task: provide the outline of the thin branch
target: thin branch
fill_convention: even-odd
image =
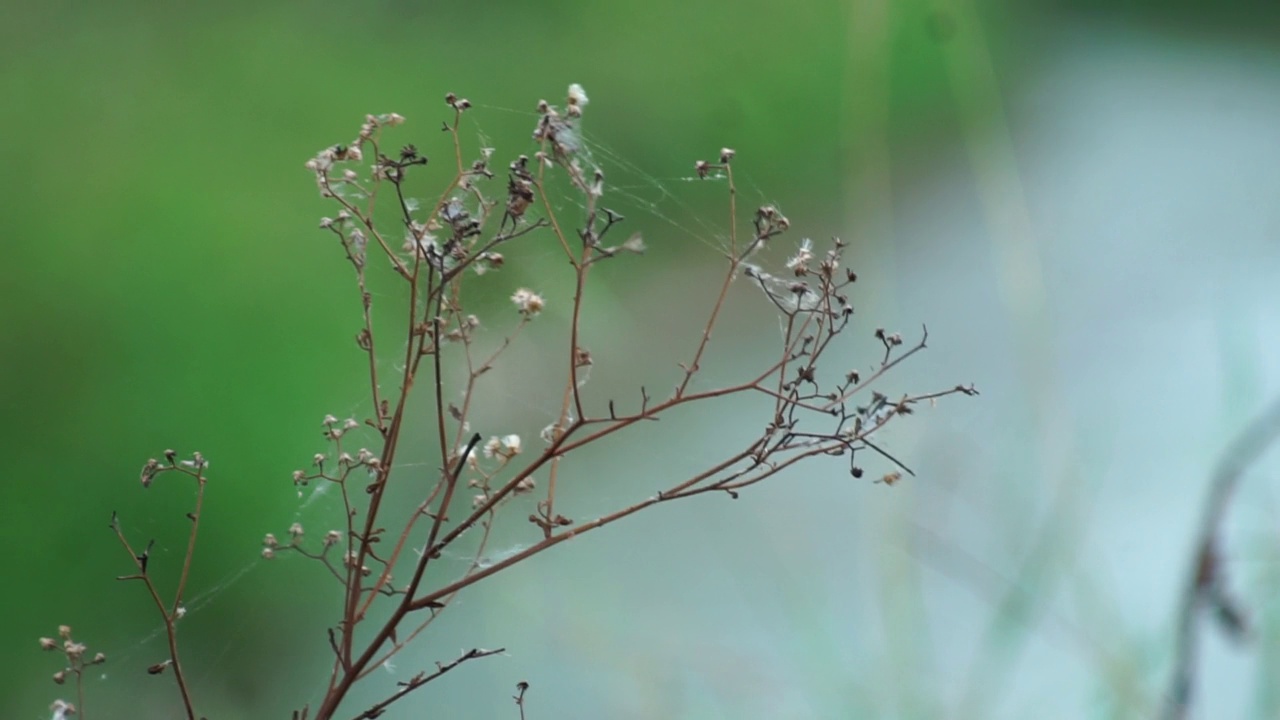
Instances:
[[[1246,471],[1280,436],[1280,399],[1277,399],[1235,439],[1221,457],[1211,481],[1209,493],[1195,547],[1194,557],[1178,610],[1173,670],[1165,696],[1161,717],[1165,720],[1184,720],[1188,717],[1193,700],[1198,651],[1196,628],[1202,610],[1213,609],[1221,615],[1236,611],[1224,595],[1225,577],[1221,559],[1221,533],[1230,502]]]
[[[399,683],[400,689],[386,699],[376,704],[353,718],[353,720],[371,720],[382,715],[386,708],[407,695],[431,682],[469,660],[486,657],[505,652],[505,647],[491,650],[473,649],[446,664],[437,664],[437,670],[429,674],[421,672],[408,681]]]
[[[622,216],[597,206],[605,176],[578,151],[578,122],[586,96],[571,88],[569,105],[562,113],[543,102],[535,138],[541,144],[534,173],[523,155],[510,165],[506,202],[495,234],[486,237],[483,228],[501,205],[486,198],[478,182],[491,177],[487,152],[468,169],[463,163],[459,124],[470,102],[448,95],[454,122],[442,124],[452,142],[455,171],[428,215],[416,221],[403,185],[407,169],[428,162],[411,144],[391,159],[376,148],[379,127],[400,122],[392,115],[368,119],[356,146],[372,143],[377,163],[363,211],[333,192],[328,175],[332,162],[346,159],[346,149],[325,151],[314,164],[322,191],[344,207],[336,229],[356,270],[366,312],[359,345],[369,354],[370,380],[382,445],[378,460],[358,464],[375,472],[364,503],[345,484],[353,466],[335,439],[331,451],[348,460],[336,477],[322,468],[318,476],[341,484],[350,547],[341,570],[323,552],[296,551],[319,560],[346,585],[342,617],[330,639],[336,656],[328,688],[315,720],[332,720],[354,684],[394,657],[440,616],[460,591],[551,548],[659,503],[710,492],[736,493],[809,457],[877,452],[909,474],[912,469],[866,438],[894,417],[911,412],[910,404],[968,390],[963,388],[891,402],[878,392],[868,407],[853,409],[848,399],[925,346],[927,328],[918,345],[900,354],[901,337],[878,335],[886,347],[881,365],[862,383],[854,371],[826,390],[819,360],[848,325],[852,307],[841,292],[857,276],[840,268],[840,240],[814,270],[807,264],[812,255],[787,266],[797,277],[791,282],[760,271],[752,275],[787,322],[779,354],[769,366],[749,380],[704,391],[692,390],[735,277],[754,253],[791,225],[773,205],[756,210],[752,233],[739,236],[732,150],[721,150],[720,165],[696,164],[702,178],[713,168],[728,177],[728,265],[698,342],[671,396],[655,404],[642,385],[640,411],[620,417],[610,400],[607,418],[586,418],[582,370],[591,360],[581,341],[592,260],[614,254],[600,242]],[[472,457],[482,437],[472,429],[477,384],[528,322],[528,317],[483,360],[471,343],[477,322],[463,310],[474,281],[467,267],[497,268],[503,260],[494,248],[544,227],[549,228],[574,270],[573,304],[568,319],[567,373],[559,411],[541,453],[507,469],[520,447],[487,458]],[[577,524],[557,513],[557,485],[566,455],[644,421],[653,421],[686,404],[755,393],[767,397],[762,432],[696,474],[665,486],[658,494]],[[355,241],[343,234],[348,215],[368,231],[410,285],[398,395],[380,399],[369,295],[361,265],[352,254]],[[421,447],[423,437],[407,437],[409,398],[420,380],[429,382],[435,423],[429,444],[440,460],[402,524],[388,531],[385,516],[401,510],[384,503],[391,474],[400,471],[400,447]],[[542,539],[507,556],[481,563],[500,512],[519,494],[533,490],[532,475],[549,471],[545,495],[528,519],[542,528]],[[397,257],[374,225],[374,200],[383,181],[393,183],[400,217],[414,246],[412,262]],[[471,563],[460,577],[427,572],[451,545],[478,527],[484,530]],[[551,170],[563,171],[585,214],[581,227],[568,228],[546,188]],[[500,651],[473,650],[431,674],[420,673],[389,697],[356,717],[378,717],[389,705],[467,660]],[[398,596],[381,609],[375,631],[356,632],[379,597]],[[479,489],[468,512],[450,517],[463,483]],[[391,587],[392,570],[412,565],[412,577],[401,591]],[[427,235],[447,227],[450,236],[423,248]],[[447,384],[454,369],[466,370],[459,388]],[[524,215],[536,203],[543,217],[531,223]],[[518,686],[517,704],[523,719],[525,686]],[[812,418],[830,426],[826,432],[807,428]],[[460,358],[444,350],[450,343],[462,343]],[[426,355],[431,356],[429,376],[418,376]],[[416,561],[405,560],[409,548],[422,550]],[[390,552],[379,549],[389,537],[397,537]],[[408,614],[425,610],[429,613],[407,622]]]
[[[735,251],[737,246],[736,213],[736,191],[731,166],[726,163],[723,167],[727,177],[730,197],[730,237],[731,247],[730,260],[710,314],[703,328],[700,340],[690,363],[684,367],[684,375],[673,396],[678,398],[684,395],[694,375],[698,372],[702,359],[710,340],[713,329],[723,308],[729,288],[737,272],[741,260]]]
[[[137,574],[119,577],[118,580],[142,580],[164,623],[170,659],[176,681],[188,720],[196,720],[196,715],[190,691],[185,678],[179,656],[176,624],[181,615],[180,605],[175,601],[172,612],[168,609],[148,571],[149,553],[155,541],[149,542],[146,550],[142,553],[136,552],[123,533],[117,517],[113,512],[110,526],[119,541],[131,558],[138,570]],[[184,565],[189,566],[189,556]],[[188,554],[192,551],[189,545]]]

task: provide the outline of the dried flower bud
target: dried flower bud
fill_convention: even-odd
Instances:
[[[329,547],[337,544],[341,542],[342,536],[338,530],[331,530],[326,533],[323,539],[322,543],[324,547]]]
[[[55,639],[46,637],[40,637],[39,643],[42,650],[49,651],[57,649],[59,645]]]
[[[64,683],[66,679],[66,671],[58,671],[53,674],[52,678],[55,683],[60,685]]]
[[[263,545],[266,547],[274,548],[278,545],[278,541],[273,533],[267,533],[264,538]]]
[[[157,474],[159,469],[159,461],[153,458],[148,460],[141,472],[141,483],[144,488],[149,487],[151,483]]]
[[[481,253],[478,258],[478,262],[474,266],[477,274],[483,274],[490,270],[496,270],[502,267],[505,261],[505,257],[500,253],[490,251]]]
[[[525,288],[520,288],[512,295],[511,300],[516,306],[519,312],[526,318],[531,318],[539,314],[544,308],[544,300],[541,296],[534,292]]]
[[[892,486],[902,478],[902,473],[895,471],[886,474],[875,482],[886,484],[884,485]]]
[[[734,150],[729,148],[722,148],[720,152],[720,164],[728,164],[736,154]]]
[[[792,270],[798,277],[809,272],[809,264],[813,258],[812,247],[812,241],[808,238],[804,238],[801,243],[795,255],[786,262],[786,267]]]
[[[304,535],[304,529],[300,522],[294,522],[290,527],[288,531],[295,541]]]

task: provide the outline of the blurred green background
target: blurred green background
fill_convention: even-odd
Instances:
[[[634,392],[635,376],[667,379],[701,324],[681,308],[702,306],[724,214],[723,186],[688,183],[693,162],[734,146],[748,204],[777,203],[803,236],[849,238],[860,271],[865,328],[931,326],[934,349],[890,386],[896,392],[976,381],[986,394],[918,418],[889,440],[922,474],[904,489],[848,485],[833,464],[743,497],[662,509],[510,572],[453,608],[436,636],[377,680],[368,697],[467,646],[507,646],[509,655],[460,669],[391,717],[515,717],[509,691],[529,679],[529,717],[1143,717],[1160,697],[1170,620],[1203,482],[1220,446],[1277,387],[1276,112],[1280,110],[1280,14],[1273,4],[861,1],[693,3],[630,3],[10,3],[0,30],[0,138],[5,205],[3,390],[8,471],[0,504],[0,537],[10,552],[0,634],[0,716],[46,718],[59,658],[36,649],[62,623],[111,660],[87,685],[90,717],[175,718],[171,679],[141,672],[165,654],[141,587],[112,580],[129,566],[106,525],[114,510],[135,542],[157,539],[153,568],[173,571],[181,557],[189,489],[166,481],[142,493],[137,469],[168,447],[209,457],[212,475],[184,637],[187,666],[209,718],[278,717],[317,696],[337,595],[313,566],[256,561],[261,535],[302,519],[318,532],[334,516],[332,498],[299,498],[288,477],[320,449],[319,418],[367,413],[355,291],[334,242],[314,226],[331,213],[301,165],[323,147],[351,139],[365,113],[400,112],[410,120],[392,136],[444,161],[445,91],[473,100],[463,141],[497,148],[495,167],[530,151],[536,100],[560,101],[570,81],[585,85],[594,156],[620,189],[616,204],[647,237],[651,252],[625,269],[611,268],[590,328],[603,357],[599,392]],[[584,517],[653,492],[653,476],[712,458],[741,424],[713,411],[592,460],[612,477],[574,497]],[[1204,682],[1213,717],[1276,717],[1276,655],[1212,646]],[[1275,597],[1273,497],[1255,487],[1239,540],[1249,599]],[[719,345],[725,378],[768,353],[777,322],[747,293]],[[512,382],[495,391],[485,412],[531,439],[547,420],[547,398]],[[488,286],[499,301],[519,285],[553,285],[562,268],[552,250],[505,269]],[[1259,607],[1262,647],[1276,623]],[[422,189],[446,177],[434,162]]]

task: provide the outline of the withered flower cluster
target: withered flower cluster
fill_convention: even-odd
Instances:
[[[392,149],[384,135],[406,121],[398,114],[368,115],[350,143],[325,148],[305,164],[323,198],[336,210],[319,222],[351,267],[362,313],[354,347],[366,356],[370,417],[325,417],[320,427],[327,448],[292,476],[297,487],[327,483],[341,496],[343,522],[312,541],[298,522],[282,538],[267,534],[261,552],[267,559],[294,552],[320,563],[342,595],[342,611],[328,631],[332,668],[319,705],[298,709],[294,718],[332,719],[354,686],[424,633],[462,591],[543,551],[658,504],[710,493],[736,498],[746,489],[806,460],[840,455],[855,479],[870,456],[886,469],[876,480],[890,486],[912,471],[871,439],[885,425],[946,394],[977,394],[971,386],[896,397],[871,389],[887,372],[925,347],[927,331],[909,346],[898,333],[863,331],[884,349],[870,368],[835,367],[828,354],[857,325],[849,292],[858,276],[844,264],[845,243],[835,238],[821,251],[806,238],[777,270],[766,269],[765,250],[791,229],[792,222],[772,204],[753,209],[740,224],[732,148],[692,165],[698,177],[725,184],[730,216],[722,272],[708,283],[717,289],[701,332],[690,338],[687,353],[671,359],[681,370],[675,388],[659,396],[639,384],[632,399],[593,396],[587,379],[594,360],[584,336],[585,291],[599,262],[632,259],[646,250],[639,231],[618,239],[624,216],[604,204],[610,185],[588,152],[581,126],[589,98],[576,84],[561,107],[541,101],[532,137],[537,149],[505,163],[505,182],[496,178],[491,147],[467,159],[459,129],[473,105],[452,93],[445,97],[452,116],[443,126],[454,147],[440,192],[425,202],[412,197],[407,181],[436,166],[412,144]],[[653,495],[593,518],[568,518],[557,499],[577,450],[691,404],[722,401],[737,395],[758,399],[760,432],[696,473],[661,479]],[[563,347],[563,383],[551,422],[527,442],[514,427],[477,428],[477,389],[524,332],[547,332],[569,340]],[[712,335],[737,283],[759,288],[745,297],[779,320],[782,330],[774,360],[728,385],[705,387],[699,380]],[[545,243],[564,258],[564,277],[541,280],[574,288],[571,306],[551,312],[538,287],[503,286],[501,272],[515,243]],[[431,438],[437,464],[424,480],[421,467],[403,464],[409,398],[422,393],[434,409]],[[369,718],[462,663],[502,651],[475,648],[397,685],[357,717]],[[207,464],[202,457],[182,466],[169,454],[167,463],[151,460],[142,471],[144,486],[162,472],[180,470],[196,478],[199,491],[190,540],[194,543]],[[490,534],[499,522],[528,523],[528,539],[509,552],[488,556]],[[487,292],[511,297],[511,316],[483,318],[469,300]],[[411,513],[387,500],[392,489],[418,488]],[[374,273],[390,273],[400,292],[370,291]],[[156,600],[171,630],[179,615],[181,592],[172,606]],[[436,564],[446,551],[472,559],[464,568]],[[479,328],[493,325],[503,337],[496,347],[485,346]],[[374,323],[374,311],[400,318],[398,333]],[[147,554],[129,550],[149,588]],[[516,701],[522,708],[529,685],[522,683]],[[176,671],[185,701],[189,690]],[[171,662],[178,672],[176,643]]]

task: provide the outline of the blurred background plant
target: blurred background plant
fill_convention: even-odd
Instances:
[[[610,280],[701,298],[694,272],[715,237],[695,219],[720,208],[717,194],[687,182],[689,160],[726,145],[737,148],[749,198],[777,203],[806,237],[844,236],[863,285],[860,312],[889,328],[929,322],[934,350],[900,379],[911,387],[960,378],[977,382],[985,397],[885,439],[921,476],[892,488],[849,483],[838,465],[733,504],[709,502],[696,529],[678,507],[517,573],[492,601],[463,606],[448,646],[505,645],[510,654],[451,676],[420,707],[487,718],[512,712],[509,687],[527,678],[544,717],[1144,717],[1157,708],[1167,680],[1177,607],[1211,470],[1222,448],[1280,388],[1277,313],[1280,56],[1274,3],[937,2],[886,1],[777,4],[614,3],[452,4],[223,3],[189,8],[143,3],[12,6],[0,31],[0,116],[6,217],[4,397],[8,467],[0,523],[11,561],[0,647],[0,715],[46,718],[53,671],[34,643],[63,622],[109,661],[86,681],[107,714],[165,718],[169,697],[142,691],[163,680],[127,671],[162,659],[163,636],[135,589],[111,579],[127,572],[106,522],[117,509],[132,535],[157,538],[156,556],[181,557],[184,535],[165,522],[188,508],[180,489],[136,492],[137,462],[168,446],[213,457],[223,486],[210,495],[186,632],[210,716],[285,717],[324,649],[293,645],[327,616],[314,568],[296,562],[265,569],[255,559],[262,532],[332,510],[323,498],[302,507],[288,478],[298,459],[316,452],[315,417],[360,408],[359,356],[352,353],[348,275],[310,225],[322,210],[297,163],[373,108],[425,118],[445,90],[466,88],[486,137],[526,137],[529,96],[557,96],[570,79],[591,88],[598,150],[631,166],[634,214],[671,232],[647,235],[649,270]],[[1273,454],[1243,478],[1225,557],[1242,604],[1254,612],[1253,646],[1206,640],[1198,708],[1204,717],[1274,717],[1280,710]],[[637,367],[659,354],[646,308],[619,306],[600,332],[640,338]],[[606,492],[647,493],[656,460],[641,446],[616,457],[636,471]],[[765,351],[740,339],[759,319],[737,317],[719,339],[746,363]],[[732,418],[693,418],[711,446]],[[511,412],[541,418],[506,395]],[[612,574],[624,551],[629,573]]]

